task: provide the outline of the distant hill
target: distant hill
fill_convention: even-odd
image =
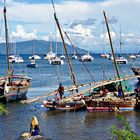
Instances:
[[[31,41],[17,42],[16,45],[16,50],[17,54],[33,54],[33,52],[34,40],[29,40]],[[39,40],[35,40],[35,53],[40,54],[44,54],[49,52],[50,50],[50,43],[49,41]],[[0,46],[0,54],[6,54],[5,43],[1,43]],[[58,48],[57,46],[57,54],[62,54],[62,44],[63,43],[59,42],[57,44]],[[67,44],[67,47],[69,54],[73,54],[74,51],[72,50],[74,50],[73,47]],[[87,51],[83,49],[77,48],[76,48],[79,54],[85,54]],[[52,42],[53,50],[53,52],[56,52],[56,42]],[[11,55],[14,51],[14,49],[11,44],[9,44],[10,52]],[[63,51],[64,53],[64,48]]]

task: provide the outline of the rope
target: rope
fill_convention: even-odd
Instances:
[[[74,47],[73,43],[70,41],[68,36],[66,32],[64,32],[66,36],[71,44],[79,59],[81,58],[81,57],[78,52],[76,48],[77,47]],[[95,82],[95,80],[92,75],[83,61],[82,62],[82,63],[84,66],[86,70],[90,76],[93,81]]]

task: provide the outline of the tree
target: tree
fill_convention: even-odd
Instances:
[[[8,112],[7,108],[1,103],[0,104],[0,114],[7,114]]]
[[[111,126],[112,139],[117,140],[115,139],[120,140],[140,140],[140,136],[139,136],[136,134],[135,133],[132,129],[127,119],[125,118],[121,115],[117,115],[117,121],[119,122],[118,125],[119,126]]]

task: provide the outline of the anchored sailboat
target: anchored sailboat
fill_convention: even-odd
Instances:
[[[96,96],[91,99],[88,99],[84,101],[85,104],[89,112],[102,111],[107,111],[112,112],[110,111],[127,110],[134,110],[136,104],[136,100],[134,94],[129,94],[128,90],[127,92],[128,86],[126,90],[126,84],[124,88],[122,82],[123,81],[120,77],[118,69],[115,55],[111,38],[108,22],[108,20],[106,16],[105,12],[103,12],[107,29],[110,43],[111,48],[112,52],[114,65],[117,76],[117,77],[119,80],[118,82],[116,81],[106,84],[103,86],[99,86],[99,91],[95,91],[99,93],[100,94]]]
[[[62,99],[63,100],[52,100],[54,101],[47,100],[49,101],[45,100],[43,102],[45,107],[50,108],[48,109],[53,109],[68,110],[77,110],[83,107],[85,107],[85,106],[82,101],[76,100],[66,101]],[[61,29],[58,19],[57,20],[54,4],[52,0],[52,4],[54,9],[54,15],[55,21],[59,31],[62,41],[63,45],[66,55],[67,60],[71,74],[71,75],[73,82],[74,86],[77,87],[76,90],[78,93],[78,89],[76,80],[72,66],[69,56],[67,49],[66,44],[64,40],[64,39]],[[73,92],[71,91],[72,93],[71,94],[73,95]]]
[[[35,49],[35,39],[32,41],[34,42],[33,49],[33,55],[31,56],[29,56],[29,60],[33,60],[31,59],[38,60],[42,58],[40,56],[36,54]]]
[[[56,56],[56,55],[52,50],[52,44],[51,33],[50,36],[50,52],[45,54],[45,55],[44,59],[49,61],[50,60],[54,59]]]
[[[89,62],[95,59],[94,58],[94,57],[89,54],[89,50],[88,53],[82,56],[81,57],[80,61],[88,62],[89,60]]]
[[[22,75],[14,75],[10,68],[9,56],[8,39],[8,30],[7,26],[6,9],[6,2],[4,2],[4,7],[3,12],[4,16],[5,32],[5,36],[6,44],[5,42],[6,48],[7,65],[7,73],[6,77],[3,81],[3,83],[0,82],[1,86],[0,91],[0,100],[4,102],[14,101],[17,100],[21,100],[26,98],[26,95],[30,86],[30,78],[26,77],[28,76]]]

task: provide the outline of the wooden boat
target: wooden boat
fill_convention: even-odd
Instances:
[[[132,70],[136,76],[140,76],[140,67],[131,67]],[[140,78],[137,79],[140,81]]]
[[[133,98],[133,96],[130,96],[135,94],[126,95],[128,96],[126,98],[125,92],[127,92],[126,88],[124,91],[122,81],[118,82],[118,85],[121,86],[121,90],[123,94],[123,96],[119,97],[116,96],[116,93],[118,93],[117,83],[115,85],[114,89],[111,91],[108,87],[104,87],[105,90],[108,89],[107,94],[106,92],[104,93],[108,95],[103,95],[100,97],[96,97],[96,96],[91,99],[87,99],[83,101],[85,104],[87,108],[88,112],[105,111],[109,111],[109,112],[121,110],[134,110],[136,103],[135,95]],[[119,73],[118,69],[115,55],[113,47],[110,33],[109,29],[108,22],[105,12],[104,11],[104,15],[106,24],[109,37],[110,43],[111,48],[113,57],[114,58],[113,60],[114,64],[118,79],[120,80],[121,79]],[[108,86],[113,87],[113,86],[109,84],[105,85]],[[100,90],[101,92],[102,90],[102,89]],[[100,93],[104,94],[102,92]]]
[[[134,96],[130,96],[130,97],[123,98],[115,97],[102,97],[95,99],[85,100],[84,102],[87,108],[88,112],[104,112],[104,111],[106,112],[121,111],[134,110],[135,109],[136,101],[135,97]]]
[[[56,109],[61,110],[68,110],[72,111],[71,110],[75,111],[80,109],[84,107],[85,107],[85,106],[82,101],[78,100],[80,99],[76,100],[71,98],[71,100],[66,100],[64,99],[58,100],[54,98],[51,100],[47,100],[43,101],[44,105],[44,107],[46,107],[52,110]],[[59,23],[58,18],[57,20],[54,4],[52,0],[52,4],[54,9],[54,17],[59,31],[62,41],[66,56],[68,64],[70,69],[71,75],[73,82],[74,86],[77,87],[77,84],[76,80],[72,66],[71,61],[70,63],[70,59],[67,49],[66,44],[64,40],[64,39]],[[57,90],[56,91],[57,93]]]
[[[68,100],[70,101],[56,100],[53,101],[49,100],[44,100],[43,103],[44,103],[44,107],[49,108],[51,110],[57,110],[72,111],[77,111],[82,109],[86,109],[85,105],[82,101],[78,100]]]
[[[3,79],[1,83],[0,81],[0,101],[5,102],[13,101],[17,100],[21,100],[26,98],[26,95],[30,86],[30,81],[32,80],[28,77],[24,75],[14,75],[13,72],[15,70],[11,69],[13,70],[10,69],[9,54],[9,49],[8,44],[9,46],[8,39],[8,30],[7,25],[6,10],[6,6],[4,6],[3,14],[4,13],[5,28],[6,44],[5,42],[6,47],[7,63],[8,68],[7,69],[7,74],[5,78],[4,76],[4,81]],[[13,62],[12,64],[12,69],[13,67]]]
[[[0,101],[5,102],[15,101],[20,100],[26,99],[26,95],[30,86],[30,81],[31,79],[26,76],[18,75],[14,75],[9,77],[10,81],[11,82],[7,82],[7,77],[5,80],[3,83],[3,84],[0,85]]]

